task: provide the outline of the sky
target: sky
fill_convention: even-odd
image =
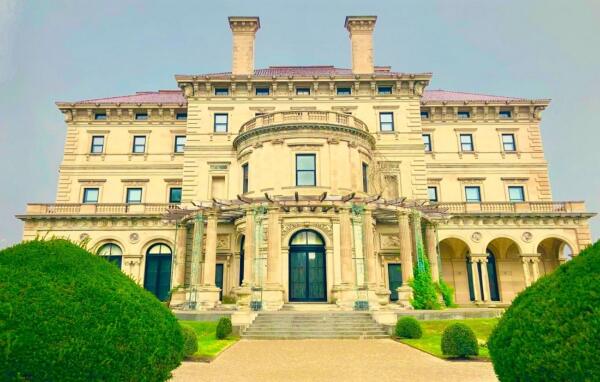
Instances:
[[[552,98],[550,106],[543,114],[541,127],[554,200],[585,200],[589,211],[600,211],[600,23],[600,1],[552,0],[357,1],[353,0],[253,1],[186,1],[114,0],[92,1],[0,0],[0,178],[0,248],[20,241],[23,224],[13,216],[24,212],[28,202],[54,202],[66,130],[63,118],[53,102],[122,95],[142,91],[177,88],[173,75],[228,71],[231,65],[231,37],[227,16],[260,16],[261,23],[256,42],[256,68],[274,65],[331,65],[350,68],[350,43],[343,23],[346,15],[378,15],[374,39],[375,63],[402,72],[434,72],[430,89],[444,89],[528,98]],[[593,239],[600,238],[600,217],[591,219]]]

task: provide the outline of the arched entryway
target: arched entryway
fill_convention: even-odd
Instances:
[[[323,302],[327,301],[325,247],[324,240],[320,234],[311,230],[301,230],[292,236],[289,243],[289,300],[293,302],[309,301],[314,302]]]
[[[158,243],[151,246],[147,251],[146,256],[145,267],[144,288],[156,295],[159,300],[163,301],[167,299],[171,285],[171,277],[172,249],[167,245],[162,243]]]
[[[455,301],[459,304],[468,304],[471,300],[469,287],[470,279],[469,275],[465,270],[465,258],[470,255],[470,249],[466,241],[458,238],[451,237],[440,240],[439,248],[442,267],[441,268],[441,278],[455,290]]]
[[[98,248],[97,254],[105,259],[111,263],[115,264],[118,268],[122,268],[122,254],[123,256],[122,250],[118,244],[112,243],[107,243]]]
[[[548,274],[555,270],[561,263],[571,260],[573,255],[573,251],[570,245],[562,239],[554,237],[550,237],[543,240],[538,244],[537,253],[540,254],[540,261],[539,266],[540,276]]]

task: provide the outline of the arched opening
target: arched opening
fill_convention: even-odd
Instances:
[[[122,265],[122,258],[123,254],[122,250],[118,244],[112,243],[107,243],[98,248],[97,255],[102,257],[109,262],[115,264],[120,269]]]
[[[542,240],[538,246],[537,251],[540,255],[540,259],[539,266],[540,276],[548,274],[555,270],[561,263],[571,260],[573,256],[573,251],[570,245],[562,239],[553,237]]]
[[[245,251],[245,236],[241,236],[239,254],[240,252],[239,259],[239,268],[238,266],[239,272],[239,285],[241,286],[243,282],[244,276],[244,271]]]
[[[465,304],[471,302],[469,285],[471,281],[469,268],[465,272],[465,260],[470,254],[470,248],[466,242],[457,238],[447,238],[440,241],[439,246],[441,262],[441,276],[444,281],[454,288],[455,294],[455,301],[459,304]]]
[[[500,296],[498,282],[496,262],[495,256],[492,251],[488,248],[486,252],[487,254],[487,272],[490,291],[490,301],[500,301]]]
[[[168,296],[171,285],[171,277],[172,249],[167,245],[162,243],[158,243],[151,246],[146,253],[144,288],[156,295],[159,300],[164,301]]]
[[[507,237],[501,237],[491,240],[486,247],[487,261],[487,270],[490,296],[488,296],[489,300],[494,301],[511,301],[521,291],[525,288],[525,278],[521,256],[521,249],[515,241]]]
[[[289,243],[289,300],[297,302],[300,301],[309,301],[318,302],[327,300],[326,286],[325,242],[320,234],[312,230],[301,230],[292,236]]]

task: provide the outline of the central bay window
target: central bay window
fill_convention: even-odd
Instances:
[[[466,186],[465,189],[465,196],[466,202],[472,202],[476,203],[481,202],[481,196],[480,187],[478,186]]]
[[[316,158],[315,154],[296,154],[296,186],[316,186]]]
[[[132,153],[143,153],[145,152],[146,142],[146,136],[134,136],[133,141]]]
[[[221,113],[219,114],[215,114],[214,117],[214,132],[221,133],[226,133],[228,130],[228,114],[226,113]]]
[[[502,134],[502,138],[503,150],[506,152],[512,152],[516,151],[516,147],[515,138],[514,134]]]
[[[91,150],[90,150],[92,154],[99,154],[103,153],[104,145],[104,136],[93,136],[92,139]]]
[[[393,113],[391,112],[382,112],[379,114],[380,118],[380,131],[387,132],[394,131],[393,117]]]
[[[249,165],[250,164],[246,163],[242,166],[242,192],[246,194],[249,190]]]
[[[142,199],[142,188],[127,188],[126,193],[126,203],[131,204],[137,204],[141,203]]]
[[[460,134],[460,137],[461,151],[466,152],[470,152],[474,151],[473,138],[472,134]]]
[[[424,146],[425,153],[426,152],[431,152],[432,150],[431,134],[424,134],[422,135]]]

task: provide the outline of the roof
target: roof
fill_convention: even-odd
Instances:
[[[442,90],[440,89],[433,90],[425,89],[422,99],[422,102],[429,102],[458,101],[501,101],[524,101],[527,99],[519,98],[484,94]]]
[[[340,68],[329,65],[315,65],[313,66],[271,66],[254,70],[254,77],[266,77],[307,76],[352,76],[352,70],[348,68]],[[374,74],[377,76],[394,76],[402,73],[392,72],[390,66],[374,66]],[[217,77],[230,77],[232,73],[230,72],[220,72],[214,73],[200,74],[199,76]]]
[[[77,101],[74,103],[79,104],[155,104],[187,104],[187,101],[180,90],[160,90],[158,91],[150,91],[136,92],[135,94],[103,98],[92,99]]]

